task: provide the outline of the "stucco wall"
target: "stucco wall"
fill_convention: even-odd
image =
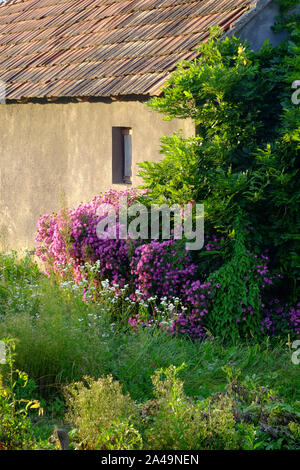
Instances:
[[[264,41],[268,39],[273,46],[277,46],[288,36],[286,32],[274,33],[272,29],[275,22],[276,17],[278,17],[280,13],[280,9],[279,4],[274,1],[268,0],[258,0],[257,3],[256,9],[252,10],[248,13],[242,16],[240,20],[238,20],[229,33],[226,34],[229,36],[234,35],[238,37],[242,40],[247,40],[253,50],[258,51],[262,45]],[[290,12],[300,12],[300,7],[296,7],[296,8]]]
[[[117,101],[112,103],[96,102],[98,103],[38,104],[31,103],[0,105],[0,130],[1,134],[0,153],[0,249],[33,248],[37,220],[40,214],[56,211],[63,206],[73,207],[80,202],[87,202],[97,194],[111,187],[127,187],[112,185],[112,126],[131,127],[133,132],[132,140],[133,150],[133,186],[139,183],[137,176],[137,162],[159,160],[160,136],[171,135],[175,130],[182,129],[185,136],[193,136],[194,128],[192,122],[185,120],[163,121],[161,115],[152,111],[144,104],[138,101],[122,102]]]

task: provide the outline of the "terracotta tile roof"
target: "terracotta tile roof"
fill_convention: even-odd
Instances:
[[[6,82],[7,99],[78,97],[99,97],[135,94],[158,94],[161,86],[180,60],[196,58],[196,46],[208,38],[209,28],[217,24],[226,29],[250,8],[251,0],[54,0],[11,0],[0,6],[0,79]]]

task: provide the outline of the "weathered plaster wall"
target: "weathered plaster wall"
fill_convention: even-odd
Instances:
[[[132,127],[133,132],[133,186],[139,183],[137,176],[137,162],[159,160],[160,136],[171,135],[175,130],[182,129],[185,136],[194,135],[194,127],[191,121],[183,120],[163,121],[161,115],[152,111],[144,104],[137,101],[110,103],[99,102],[95,103],[41,104],[12,104],[0,105],[0,130],[1,134],[0,151],[0,249],[17,248],[33,248],[37,220],[40,214],[56,211],[63,206],[72,207],[81,202],[87,202],[97,194],[111,187],[127,187],[112,185],[112,126]]]
[[[268,39],[273,46],[279,45],[287,36],[286,32],[278,33],[274,33],[272,27],[275,22],[275,18],[279,15],[280,11],[279,4],[274,1],[268,0],[258,0],[257,3],[256,9],[252,10],[247,14],[243,15],[236,23],[228,34],[229,36],[233,34],[243,40],[247,40],[254,51],[258,51],[262,45],[264,41]],[[300,11],[299,7],[292,11]]]
[[[272,29],[273,24],[274,26],[275,19],[279,14],[279,5],[273,2],[265,3],[269,3],[251,20],[243,27],[238,36],[243,40],[247,39],[251,46],[255,51],[259,50],[265,40],[269,39],[270,43],[274,46],[278,45],[286,36],[286,33],[280,33],[275,34]]]

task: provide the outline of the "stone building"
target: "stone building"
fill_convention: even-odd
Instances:
[[[229,34],[236,33],[250,42],[257,49],[268,36],[274,42],[278,41],[270,30],[279,7],[271,1],[229,0],[9,0],[0,5],[0,70],[1,90],[5,90],[6,102],[0,105],[0,249],[33,247],[38,215],[90,200],[94,195],[111,187],[122,187],[139,184],[137,163],[147,160],[155,161],[159,159],[160,137],[181,129],[185,136],[194,135],[193,123],[187,120],[163,121],[162,116],[150,110],[145,103],[150,97],[161,93],[161,88],[180,60],[191,60],[197,57],[197,44],[208,39],[210,27],[220,25]]]

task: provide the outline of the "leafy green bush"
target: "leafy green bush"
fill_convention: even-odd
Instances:
[[[300,416],[299,407],[294,407],[283,402],[273,390],[265,386],[258,386],[253,380],[243,381],[239,379],[240,371],[229,365],[222,368],[227,376],[227,385],[225,391],[212,394],[206,399],[198,400],[192,399],[186,396],[183,390],[183,383],[178,376],[184,365],[178,368],[171,366],[167,369],[157,370],[152,378],[154,387],[154,399],[141,406],[141,411],[144,423],[145,447],[153,449],[179,449],[183,450],[196,449],[214,450],[221,449],[300,449],[299,430]]]
[[[238,436],[235,430],[235,422],[231,400],[223,397],[212,405],[211,403],[192,402],[183,392],[183,384],[176,375],[182,370],[171,365],[168,369],[157,371],[152,378],[154,388],[155,400],[145,404],[142,408],[145,422],[146,447],[152,449],[194,450],[201,449],[234,449],[238,447]]]
[[[135,449],[170,450],[207,450],[242,449],[246,450],[263,449],[300,449],[299,435],[300,415],[299,409],[284,402],[275,391],[266,386],[259,386],[254,379],[240,380],[241,371],[228,364],[221,369],[227,375],[227,384],[224,391],[211,394],[206,398],[189,398],[184,391],[184,384],[179,377],[186,364],[177,367],[173,366],[155,371],[152,377],[154,398],[138,405],[127,395],[123,394],[121,385],[110,376],[96,380],[85,378],[85,382],[70,384],[65,390],[68,408],[67,419],[73,427],[70,435],[76,448],[89,449],[131,450]]]
[[[239,337],[259,337],[262,315],[262,298],[263,292],[262,285],[264,285],[263,276],[258,276],[258,270],[259,261],[246,249],[244,241],[244,233],[239,229],[235,235],[235,242],[231,258],[218,269],[211,274],[211,278],[213,286],[217,286],[212,293],[213,301],[213,305],[206,319],[208,329],[220,338],[230,339],[234,341]]]
[[[132,450],[140,448],[141,444],[141,438],[138,432],[133,426],[134,422],[137,417],[137,411],[134,403],[129,396],[122,393],[122,388],[120,384],[113,380],[112,376],[95,380],[85,376],[85,383],[81,382],[73,383],[65,388],[66,402],[69,409],[66,418],[75,428],[75,439],[78,443],[79,448],[89,450]]]
[[[211,331],[218,333],[225,326],[228,337],[238,330],[241,337],[244,333],[234,323],[234,318],[238,316],[240,294],[243,284],[244,270],[239,268],[238,251],[245,253],[249,250],[259,256],[267,251],[271,262],[271,271],[283,274],[282,278],[270,291],[266,303],[278,297],[281,301],[295,306],[300,297],[300,237],[299,186],[300,108],[291,102],[293,80],[299,79],[300,67],[299,59],[300,41],[299,15],[290,16],[286,13],[278,18],[275,30],[288,30],[290,37],[279,46],[273,47],[266,42],[258,52],[252,51],[247,44],[234,37],[223,39],[220,31],[214,29],[210,42],[200,45],[198,58],[191,62],[183,61],[171,76],[162,95],[151,100],[148,104],[167,118],[192,118],[197,130],[195,137],[183,138],[179,134],[162,139],[162,153],[167,157],[157,163],[142,163],[140,174],[144,180],[143,188],[148,190],[144,199],[149,203],[184,203],[192,200],[204,204],[206,234],[217,233],[224,235],[227,241],[224,249],[210,255],[211,265],[207,278],[221,278],[228,281],[219,292],[219,298],[211,315],[210,326],[220,323],[220,327]],[[260,294],[253,278],[249,302],[257,305],[257,299]],[[198,258],[199,272],[206,270],[208,256],[204,257],[200,251]],[[241,241],[236,235],[251,226]],[[296,2],[282,2],[284,6],[286,11]],[[257,322],[260,313],[257,307],[253,319]],[[224,313],[229,312],[223,324]],[[216,257],[220,265],[216,267]]]

